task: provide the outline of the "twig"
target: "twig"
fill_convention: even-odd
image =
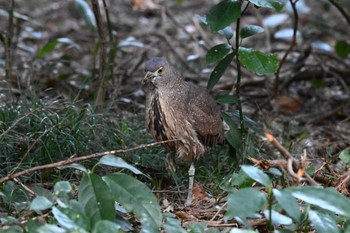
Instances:
[[[330,3],[335,6],[338,10],[343,16],[346,20],[349,25],[350,25],[350,18],[346,11],[339,5],[339,3],[333,0],[329,0]]]
[[[274,95],[275,97],[278,93],[278,90],[280,79],[279,75],[282,67],[285,62],[288,55],[296,44],[296,38],[298,26],[298,20],[299,22],[298,13],[296,7],[296,2],[297,4],[298,0],[289,0],[293,10],[294,19],[293,34],[292,39],[290,45],[288,49],[285,53],[281,60],[280,59],[279,65],[275,74],[275,80]]]
[[[212,223],[218,214],[227,206],[228,202],[225,202],[214,215],[210,220],[209,219],[208,225]]]
[[[43,137],[55,127],[57,126],[55,125],[53,126],[52,126],[48,129],[45,130],[34,142],[28,149],[26,153],[22,156],[21,160],[20,160],[15,168],[11,170],[9,174],[7,175],[10,176],[16,172],[17,170],[21,165],[29,153],[34,147],[41,139]]]
[[[239,56],[240,38],[240,18],[238,18],[236,22],[236,34],[235,43],[236,55],[237,73],[236,82],[236,86],[233,86],[233,88],[236,88],[237,105],[239,113],[240,123],[240,130],[241,136],[240,134],[241,140],[244,136],[244,126],[243,113],[241,100],[240,93],[240,89],[241,89],[240,85],[242,73],[241,72],[241,65]],[[247,7],[249,5],[248,3]]]
[[[167,140],[165,141],[158,142],[142,145],[140,145],[133,148],[116,150],[102,152],[84,156],[78,157],[70,158],[66,160],[53,163],[44,165],[36,166],[11,175],[8,175],[0,179],[0,184],[13,179],[20,176],[36,171],[42,170],[44,169],[55,168],[86,160],[97,158],[107,155],[112,154],[116,155],[119,154],[123,154],[137,150],[146,148],[151,147],[169,142],[178,141],[176,140]]]
[[[16,178],[13,178],[13,181],[17,184],[19,185],[25,190],[33,196],[34,196],[38,195],[32,190],[21,182]]]
[[[287,160],[291,158],[292,158],[292,156],[289,152],[289,151],[284,148],[276,139],[271,133],[266,131],[265,134],[268,140],[269,141],[270,141],[272,145],[274,145],[276,149],[280,152],[283,157]]]
[[[102,22],[102,18],[101,16],[99,4],[97,0],[91,0],[92,6],[96,21],[99,35],[99,41],[101,45],[99,55],[99,85],[95,102],[95,105],[98,106],[102,104],[105,98],[105,81],[106,77],[105,73],[106,61],[107,47],[106,49],[107,40],[106,42],[105,28],[103,23]]]
[[[170,10],[169,8],[165,6],[165,12],[170,18],[178,28],[182,29],[182,31],[190,37],[194,42],[198,42],[198,40],[193,34],[189,33],[183,25],[178,21],[174,15]],[[204,44],[202,45],[207,49],[209,49],[208,45]]]
[[[290,174],[294,179],[296,175],[294,172],[293,168],[298,168],[299,170],[300,166],[299,161],[298,161],[295,159],[293,157],[286,148],[281,145],[272,134],[266,131],[265,130],[265,134],[267,138],[271,143],[281,154],[289,163],[292,163],[292,168],[288,168],[288,163],[287,166],[288,174]],[[314,186],[319,184],[311,177],[306,173],[304,171],[303,177],[307,182],[309,185],[313,185]],[[297,179],[300,181],[300,178]]]

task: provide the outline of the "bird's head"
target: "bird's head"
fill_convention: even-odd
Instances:
[[[167,85],[172,81],[174,74],[174,73],[166,58],[162,57],[155,57],[148,60],[145,64],[145,72],[146,74],[143,80],[143,84],[152,84],[152,86],[157,87],[163,86],[163,87]]]

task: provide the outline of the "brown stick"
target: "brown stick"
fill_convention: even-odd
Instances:
[[[20,176],[36,171],[51,168],[55,168],[86,160],[97,158],[107,155],[111,154],[115,155],[119,154],[123,154],[137,150],[155,146],[161,144],[163,144],[168,142],[177,141],[175,140],[166,140],[168,141],[164,141],[158,142],[142,145],[137,146],[133,148],[116,150],[102,152],[84,156],[72,158],[70,158],[66,160],[53,163],[44,165],[42,165],[30,168],[17,173],[8,175],[0,179],[0,184],[13,179]]]

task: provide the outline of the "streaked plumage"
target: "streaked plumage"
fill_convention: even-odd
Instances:
[[[155,57],[146,62],[145,67],[146,76],[143,81],[146,88],[146,123],[149,131],[156,141],[161,141],[173,139],[178,139],[178,141],[167,143],[163,145],[170,154],[170,162],[176,157],[182,160],[193,163],[210,148],[223,140],[224,130],[219,108],[213,98],[202,88],[192,83],[184,81],[182,77],[168,62],[164,57]]]

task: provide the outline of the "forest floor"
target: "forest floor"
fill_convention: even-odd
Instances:
[[[152,141],[144,125],[144,106],[145,94],[141,84],[144,75],[143,64],[149,57],[164,56],[181,72],[185,79],[205,87],[213,67],[205,63],[206,51],[215,45],[226,42],[224,37],[201,24],[198,15],[204,16],[212,5],[212,1],[200,0],[184,1],[180,3],[173,1],[106,1],[110,16],[113,41],[119,45],[113,59],[113,67],[108,68],[113,76],[108,78],[103,101],[96,107],[96,98],[99,81],[97,48],[98,32],[89,30],[73,1],[45,0],[16,0],[15,4],[16,20],[14,35],[13,71],[9,79],[5,79],[5,56],[0,56],[0,107],[3,121],[15,122],[25,116],[33,118],[9,131],[5,127],[1,129],[1,159],[9,163],[19,162],[19,157],[28,152],[29,166],[62,160],[76,153],[93,153],[101,151],[132,147]],[[325,1],[321,4],[306,0],[304,5],[299,8],[299,30],[298,39],[281,70],[278,95],[274,95],[275,75],[258,76],[244,70],[240,86],[243,111],[256,125],[269,130],[282,145],[298,160],[305,154],[309,169],[315,171],[324,169],[321,176],[332,176],[334,180],[343,179],[349,164],[346,160],[350,155],[350,59],[338,57],[335,50],[336,41],[349,39],[348,24],[335,8]],[[178,217],[192,221],[215,221],[223,217],[212,204],[212,198],[218,199],[225,194],[221,187],[231,178],[237,161],[247,163],[249,158],[255,158],[256,164],[266,159],[281,159],[279,152],[254,131],[250,133],[251,146],[236,156],[225,146],[219,146],[197,163],[198,178],[197,199],[208,201],[207,204],[183,213],[181,206],[186,194],[180,190],[186,190],[188,164],[180,163],[176,177],[169,176],[165,168],[165,153],[160,146],[128,155],[127,160],[152,177],[162,176],[151,184],[164,210],[176,212]],[[289,29],[293,27],[292,11],[288,7],[277,15],[273,10],[250,8],[241,19],[241,24],[265,25],[265,32],[243,40],[243,46],[266,52],[277,53],[281,60],[290,45]],[[37,148],[43,135],[56,127],[45,123],[45,116],[51,117],[56,114],[58,123],[74,127],[74,122],[79,122],[81,127],[87,127],[90,121],[97,124],[93,131],[74,132],[80,137],[73,139],[52,139],[60,144],[79,143],[80,147],[73,150],[57,146],[61,153],[42,161],[34,159],[48,148],[41,151]],[[225,93],[234,93],[237,71],[235,66],[230,66],[211,93],[215,96]],[[3,1],[0,5],[0,28],[7,27],[5,10],[8,6]],[[59,38],[67,38],[57,43],[52,51],[40,53],[46,44]],[[95,139],[83,144],[86,132],[91,132]],[[236,111],[236,105],[224,105],[223,111]],[[37,182],[54,182],[41,176],[33,179]],[[338,190],[349,196],[349,185]],[[14,158],[8,159],[8,152],[13,152]],[[349,10],[350,2],[342,2]],[[5,54],[4,49],[1,44],[0,54]],[[80,123],[79,118],[84,118],[86,122]],[[38,107],[40,114],[35,112]]]

